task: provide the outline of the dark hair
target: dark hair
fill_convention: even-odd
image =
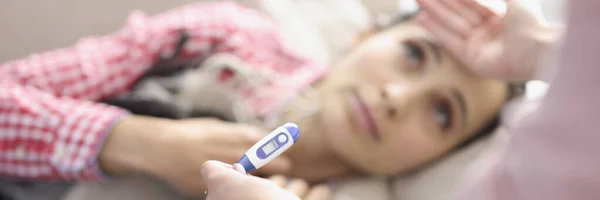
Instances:
[[[491,134],[501,123],[500,110],[494,117],[476,132],[476,134],[462,142],[455,149],[461,149],[466,146],[474,142]],[[420,12],[418,11],[406,14],[396,14],[384,20],[379,19],[374,23],[374,27],[376,31],[382,31],[388,29],[405,22],[412,20]],[[511,100],[516,97],[523,95],[525,91],[525,83],[508,83],[507,89],[509,95],[505,101],[507,102]]]
[[[375,17],[374,26],[375,30],[378,31],[387,30],[385,29],[391,28],[402,23],[409,21],[413,19],[418,15],[419,11],[415,11],[417,12],[407,13],[398,13],[391,16],[390,17],[384,16]]]
[[[477,131],[475,135],[460,143],[455,149],[461,149],[476,141],[489,135],[494,132],[494,130],[498,128],[501,123],[500,110],[493,118]],[[525,92],[525,83],[508,83],[508,94],[507,99],[504,101],[507,102],[515,98],[524,94]]]

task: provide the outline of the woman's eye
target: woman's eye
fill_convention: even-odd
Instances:
[[[435,105],[435,116],[434,114],[436,124],[441,130],[445,131],[449,129],[451,125],[452,121],[452,113],[450,104],[447,102],[440,102]]]
[[[406,66],[412,68],[418,68],[422,66],[423,61],[425,58],[425,54],[422,48],[416,44],[412,42],[408,42],[404,44],[404,47],[407,60],[406,64],[410,66]]]

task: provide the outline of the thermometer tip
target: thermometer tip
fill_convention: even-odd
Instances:
[[[282,126],[291,134],[294,141],[294,143],[298,141],[300,135],[300,131],[298,126],[296,124],[292,123],[287,123]]]
[[[242,165],[247,173],[248,173],[255,170],[257,168],[252,163],[247,156],[247,155],[244,154],[242,158],[237,162]]]

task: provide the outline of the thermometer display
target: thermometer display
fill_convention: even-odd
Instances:
[[[263,166],[275,158],[288,149],[297,142],[300,133],[299,129],[297,125],[292,123],[288,123],[284,125],[279,127],[264,137],[245,153],[243,157],[238,161],[245,168],[246,172],[250,172],[259,168]]]
[[[262,148],[263,152],[268,155],[269,154],[270,154],[280,146],[275,142],[277,141],[273,141],[269,143]]]

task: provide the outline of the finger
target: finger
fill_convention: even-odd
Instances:
[[[482,27],[485,28],[488,30],[490,36],[495,37],[493,36],[498,36],[504,27],[504,22],[502,17],[498,16],[497,16],[489,19],[486,27]]]
[[[471,52],[465,52],[465,56],[466,60],[470,60],[473,61],[477,60],[482,52],[482,50],[486,49],[490,43],[498,40],[499,35],[503,28],[503,19],[500,17],[495,17],[490,19],[486,26],[480,27],[475,29],[471,34],[470,40],[466,41],[465,49],[469,50]],[[481,65],[488,65],[488,63],[485,64],[481,63],[473,63],[479,67],[484,67]]]
[[[293,179],[287,186],[287,190],[290,192],[303,199],[306,194],[308,191],[309,186],[308,183],[300,179]]]
[[[501,42],[497,41],[492,42],[487,44],[483,44],[486,46],[479,51],[474,52],[472,56],[476,64],[472,65],[472,70],[478,74],[485,77],[505,79],[507,75],[505,69],[508,69],[504,64],[503,60],[498,60],[504,51],[504,46]]]
[[[485,21],[485,19],[486,19],[493,16],[497,16],[498,14],[488,7],[484,5],[483,5],[475,0],[460,0],[463,4],[471,10],[475,11],[481,18],[481,19]]]
[[[454,12],[444,5],[437,0],[419,0],[421,8],[430,15],[431,19],[439,24],[446,29],[451,31],[447,31],[458,35],[461,37],[467,37],[471,28],[470,23],[466,20],[459,14]]]
[[[436,41],[438,41],[446,48],[453,53],[459,57],[463,50],[460,46],[463,42],[462,38],[446,29],[436,21],[431,19],[428,12],[423,12],[417,17],[417,21],[436,38]]]
[[[246,175],[246,171],[244,167],[240,164],[239,163],[235,163],[233,166],[233,169],[241,173],[242,174]]]
[[[325,185],[317,185],[319,186],[314,186],[305,197],[303,200],[328,200],[332,199],[333,195],[331,189]]]
[[[481,30],[477,31],[474,31],[472,35],[472,39],[468,41],[467,42],[465,46],[467,50],[464,54],[464,59],[467,60],[475,61],[479,61],[478,59],[481,54],[482,50],[483,47],[487,47],[486,43],[490,42],[489,38],[485,38],[486,34],[488,34]],[[469,65],[468,63],[466,66],[471,69],[468,70],[474,70],[477,72],[478,68],[482,67],[482,63],[481,63],[476,62]]]
[[[234,130],[231,130],[238,133],[239,133],[241,137],[239,138],[241,139],[247,143],[252,144],[256,143],[257,142],[265,136],[265,135],[269,133],[262,129],[255,126],[248,125],[244,124],[237,124]]]
[[[282,188],[284,188],[286,186],[287,182],[287,178],[281,175],[276,175],[272,176],[268,179],[276,185]]]
[[[222,146],[227,148],[236,147],[244,148],[244,152],[254,145],[264,137],[264,133],[265,132],[250,128],[242,128],[246,126],[235,125],[219,131],[217,132],[219,139],[215,139],[219,146]],[[216,143],[212,143],[216,145],[217,147]]]
[[[247,124],[239,123],[227,122],[219,120],[214,120],[212,127],[213,129],[224,134],[231,134],[236,135],[236,138],[241,138],[249,140],[257,141],[261,139],[267,132],[259,127]],[[202,121],[213,121],[205,119]]]
[[[209,160],[205,162],[204,162],[201,168],[202,171],[207,170],[207,172],[211,173],[215,170],[229,169],[233,169],[233,166],[229,164],[214,160]]]
[[[464,53],[465,59],[473,62],[467,66],[470,71],[482,76],[494,78],[497,78],[498,73],[497,70],[502,68],[502,60],[496,59],[500,57],[504,49],[502,43],[498,40],[490,40],[489,38],[485,38],[486,33],[483,31],[477,31],[473,33],[473,40],[469,41],[466,45],[469,51]]]
[[[507,3],[507,8],[506,12],[504,16],[504,24],[511,27],[513,29],[524,28],[528,28],[535,25],[539,23],[539,17],[533,9],[527,7],[523,4],[516,1],[512,1]]]
[[[251,146],[243,144],[227,143],[222,144],[211,144],[210,148],[205,148],[201,149],[203,155],[205,155],[204,159],[211,160],[217,160],[226,163],[234,163],[238,162],[240,158],[242,158],[244,154]]]
[[[231,165],[217,161],[211,160],[204,162],[201,168],[201,174],[203,179],[207,185],[209,189],[212,187],[216,186],[223,181],[225,181],[226,178],[231,175],[240,175],[234,171],[232,165]]]
[[[288,174],[290,171],[292,167],[292,163],[290,159],[286,157],[281,156],[276,158],[258,170],[258,173],[263,174]]]
[[[471,3],[468,3],[462,0],[442,0],[441,3],[445,5],[455,13],[463,17],[467,22],[471,24],[471,26],[474,26],[481,23],[483,16],[480,15],[471,5]]]

